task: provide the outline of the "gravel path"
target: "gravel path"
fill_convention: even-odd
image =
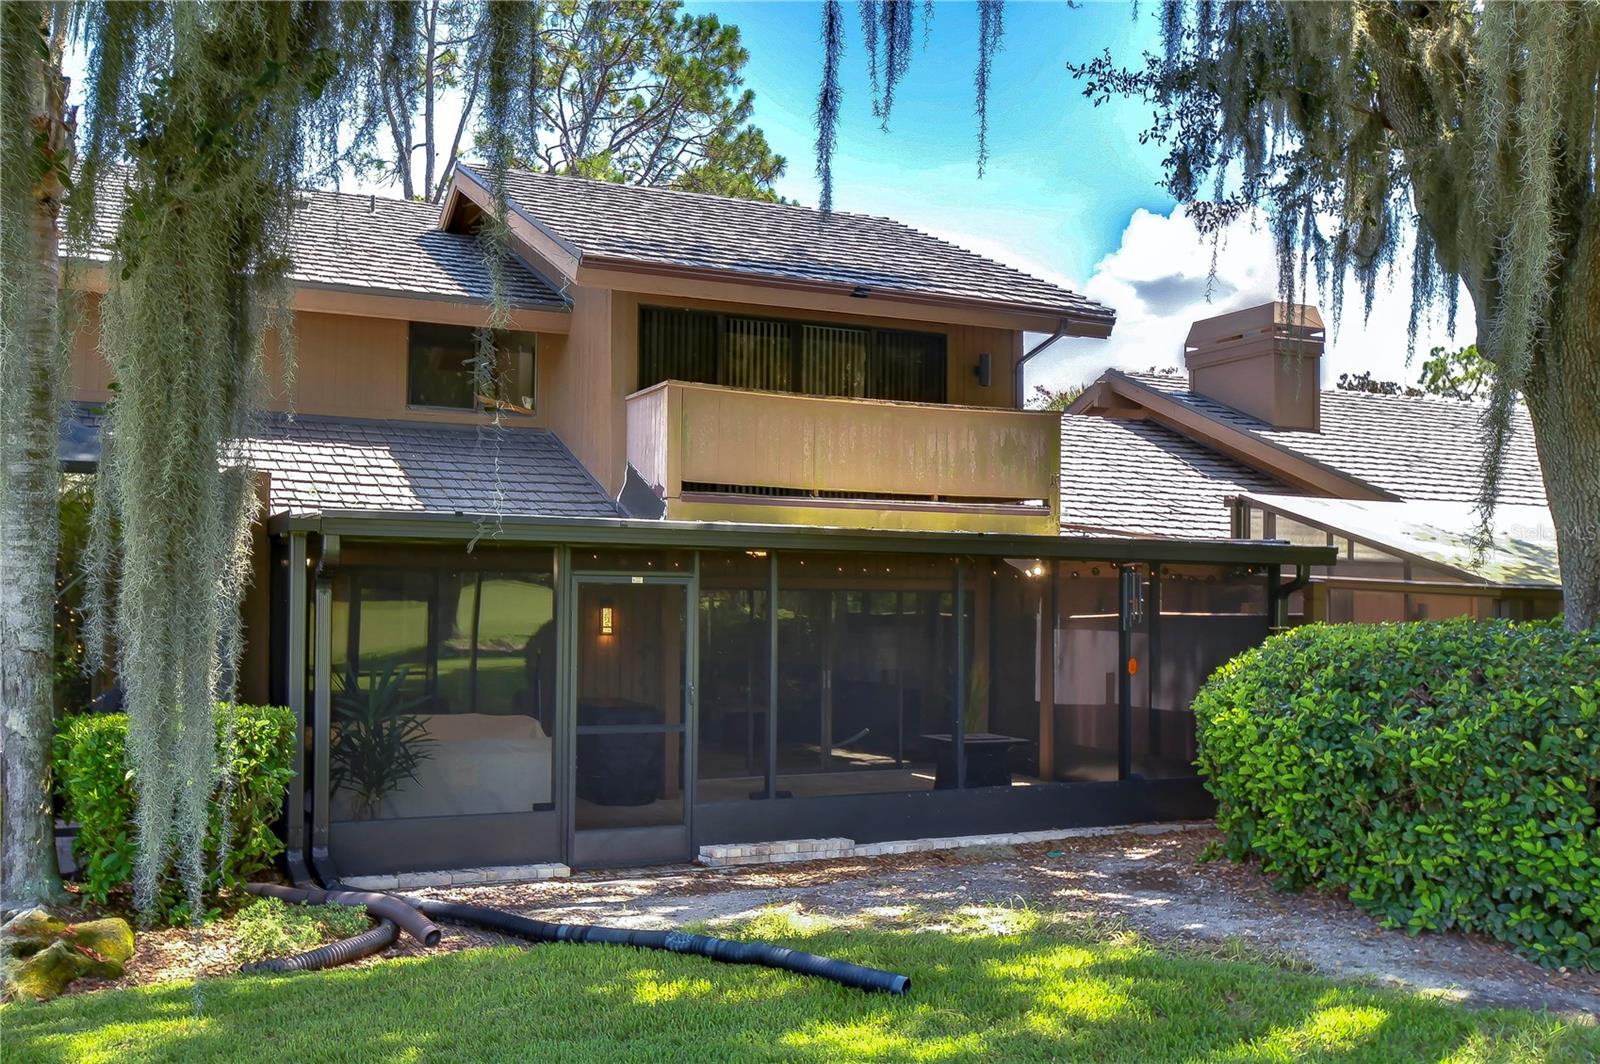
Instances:
[[[1121,920],[1157,942],[1242,944],[1340,978],[1358,978],[1433,993],[1473,1006],[1507,1005],[1600,1017],[1600,973],[1545,971],[1487,938],[1457,934],[1412,936],[1385,929],[1341,899],[1319,894],[1283,895],[1253,869],[1223,861],[1200,863],[1197,857],[1217,836],[1207,829],[1163,834],[1134,833],[1045,844],[714,871],[679,868],[596,874],[534,884],[427,891],[430,895],[522,911],[539,919],[656,928],[699,922],[715,924],[747,918],[773,906],[836,919],[893,921],[915,909],[918,926],[938,926],[938,916],[972,906],[1028,906],[1078,917]],[[446,949],[484,944],[495,937],[451,930]]]

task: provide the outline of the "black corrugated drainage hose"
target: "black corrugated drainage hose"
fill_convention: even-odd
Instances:
[[[303,953],[281,958],[272,958],[241,966],[241,973],[315,971],[348,963],[383,951],[396,941],[399,931],[395,922],[387,918],[381,918],[378,924],[359,934]]]
[[[490,908],[414,898],[405,899],[427,916],[447,922],[489,929],[536,942],[566,942],[622,945],[702,956],[727,963],[756,964],[831,980],[849,987],[901,995],[910,990],[909,976],[832,959],[761,942],[740,942],[677,931],[632,930],[599,926],[548,923]]]
[[[374,918],[390,920],[424,946],[432,947],[438,945],[443,930],[412,905],[396,896],[371,892],[288,887],[276,884],[252,883],[246,886],[246,891],[252,895],[276,897],[288,902],[307,904],[335,904],[365,907]]]

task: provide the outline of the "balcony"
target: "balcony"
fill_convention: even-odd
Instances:
[[[1055,535],[1059,532],[1059,415],[1055,413],[812,396],[666,381],[627,397],[627,447],[629,463],[665,503],[667,518],[905,529],[983,531]]]

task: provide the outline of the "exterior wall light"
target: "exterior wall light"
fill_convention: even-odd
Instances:
[[[610,637],[614,635],[614,624],[615,620],[614,607],[608,603],[604,603],[599,607],[598,620],[598,634],[602,637]]]

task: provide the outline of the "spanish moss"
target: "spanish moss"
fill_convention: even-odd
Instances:
[[[979,27],[978,58],[975,76],[975,110],[978,122],[977,139],[977,168],[980,178],[984,174],[989,155],[988,140],[988,96],[994,55],[1000,49],[1003,32],[1003,0],[979,0]]]
[[[265,3],[94,5],[81,30],[92,51],[83,173],[71,201],[74,238],[85,251],[108,255],[100,344],[117,384],[106,417],[91,560],[92,652],[111,646],[129,720],[128,755],[138,794],[135,902],[149,912],[175,867],[193,921],[203,914],[204,838],[213,801],[226,788],[214,713],[216,698],[228,698],[240,641],[238,606],[248,574],[249,528],[259,506],[246,452],[262,394],[267,334],[274,331],[292,359],[287,296],[288,238],[299,189],[335,168],[360,92],[341,71],[362,40],[354,7]]]
[[[825,215],[832,211],[833,189],[831,164],[836,145],[836,135],[842,94],[839,84],[839,72],[845,44],[842,5],[840,0],[824,0],[823,10],[822,40],[824,52],[823,76],[815,114],[817,129],[816,152],[816,171],[820,184],[820,208]]]
[[[873,114],[887,133],[897,88],[909,70],[914,47],[917,6],[912,0],[858,0],[858,15],[865,48]],[[816,171],[821,186],[820,205],[824,215],[833,209],[832,161],[836,148],[841,91],[839,86],[840,64],[845,49],[843,12],[839,0],[824,0],[822,15],[823,70],[815,117],[817,126]],[[1002,47],[1004,0],[978,0],[979,28],[978,53],[974,76],[978,177],[983,177],[988,159],[988,99],[994,56]],[[930,38],[935,6],[931,0],[922,4],[924,50]]]

